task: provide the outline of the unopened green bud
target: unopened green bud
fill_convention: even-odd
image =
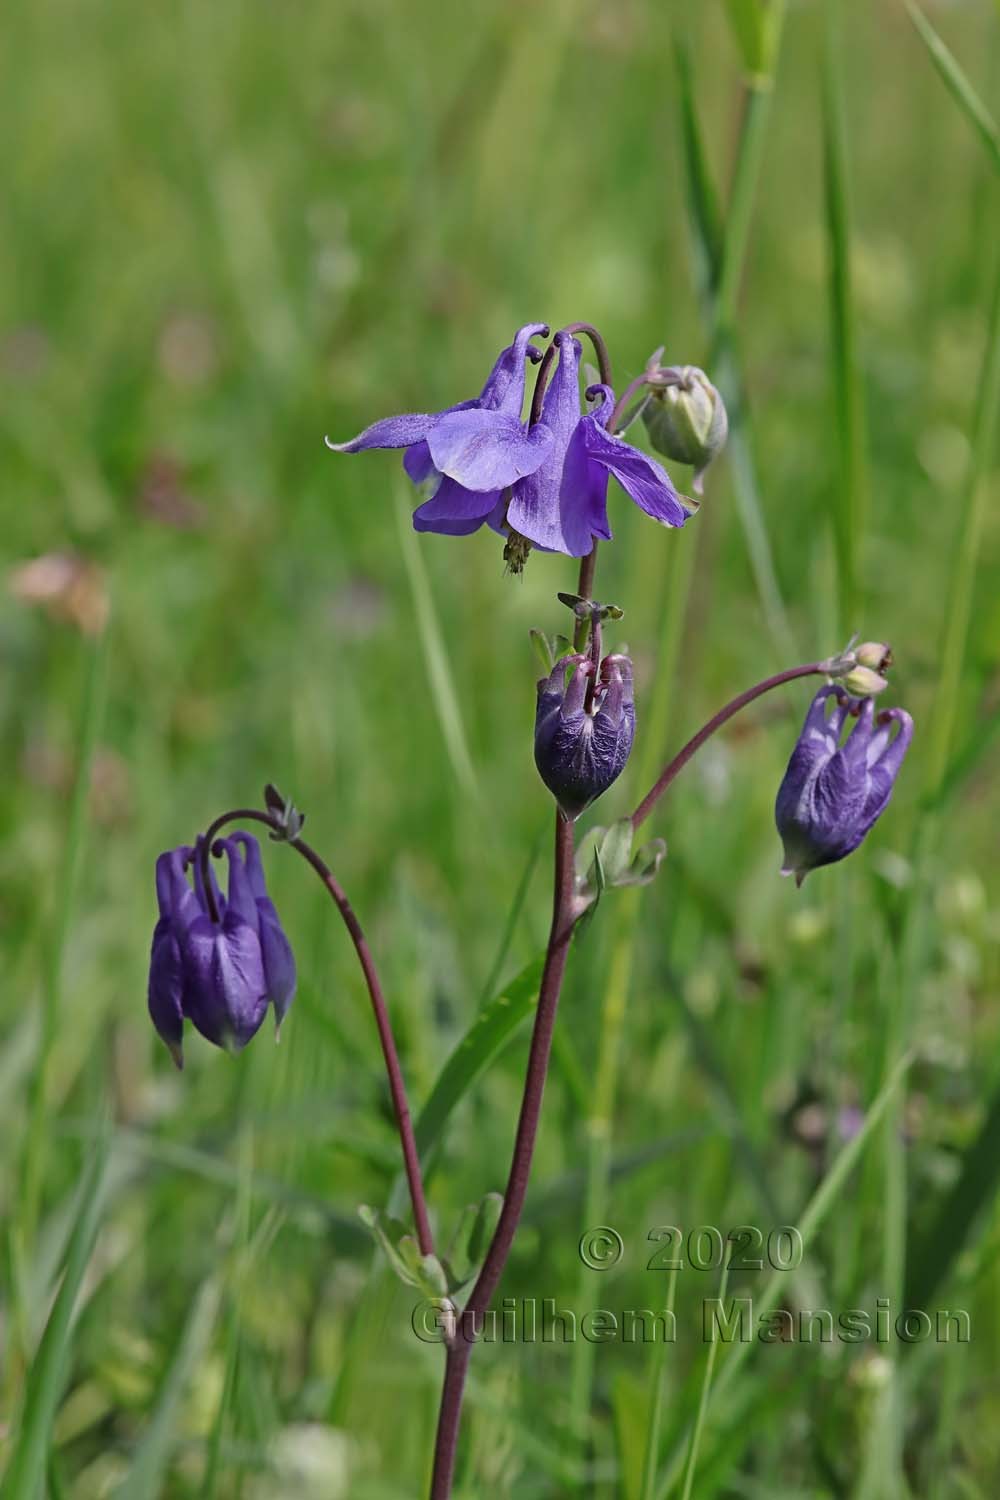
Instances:
[[[724,446],[728,432],[727,412],[720,394],[702,370],[692,365],[656,370],[649,382],[649,398],[643,410],[643,417],[652,446],[668,459],[691,465],[695,470],[693,488],[696,494],[702,494],[704,472]]]
[[[856,697],[870,697],[881,693],[888,685],[888,679],[884,676],[868,667],[859,664],[840,679],[847,692]]]
[[[894,662],[889,644],[876,642],[866,642],[855,648],[853,653],[859,665],[870,669],[883,674]]]

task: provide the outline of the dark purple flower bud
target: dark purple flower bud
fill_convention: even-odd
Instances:
[[[563,815],[572,822],[617,779],[626,764],[632,745],[635,726],[632,663],[626,655],[608,655],[601,663],[598,681],[593,685],[595,666],[587,656],[573,655],[561,658],[548,678],[539,681],[535,725],[535,762],[543,781],[556,798]],[[566,683],[567,668],[573,668],[568,687]],[[589,704],[587,691],[593,686]]]
[[[279,1025],[295,992],[295,969],[291,951],[266,892],[257,841],[244,833],[219,842],[229,859],[228,895],[223,900],[210,868],[209,875],[217,915],[215,919],[202,882],[200,850],[185,846],[163,854],[157,860],[156,879],[159,914],[152,941],[148,1001],[151,1018],[178,1066],[182,1066],[182,1024],[189,1019],[208,1040],[229,1050],[241,1050],[257,1031],[271,1000]],[[194,864],[193,887],[186,871]]]
[[[909,715],[900,708],[876,712],[871,697],[859,704],[838,686],[824,686],[814,697],[776,798],[775,822],[784,844],[783,874],[794,874],[800,886],[809,870],[838,861],[856,849],[888,805],[893,785],[912,738],[913,724]],[[838,743],[847,717],[856,714],[858,720],[842,746]],[[831,699],[835,707],[827,714]]]

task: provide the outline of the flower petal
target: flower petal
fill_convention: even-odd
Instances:
[[[467,489],[480,492],[497,491],[532,473],[542,464],[552,446],[552,434],[543,423],[529,430],[514,416],[478,409],[445,414],[428,433],[428,445],[435,467]]]
[[[425,438],[440,414],[403,414],[382,419],[371,425],[356,437],[344,443],[332,443],[327,436],[324,440],[327,447],[336,452],[350,453],[370,449],[393,449],[415,445]]]
[[[185,1012],[205,1038],[221,1047],[242,1049],[259,1028],[268,1005],[261,947],[256,928],[248,924],[235,911],[228,911],[219,928],[202,916],[180,937],[180,944],[186,979],[184,1002]]]
[[[429,447],[424,439],[412,446],[406,449],[403,459],[403,467],[408,476],[414,484],[420,485],[430,478],[436,471],[431,457]]]
[[[683,526],[689,514],[681,502],[669,475],[657,462],[631,445],[607,432],[593,414],[583,420],[587,452],[592,461],[599,464],[615,477],[620,485],[639,507],[661,524],[672,527]]]
[[[573,508],[572,481],[580,478],[580,464],[586,456],[574,452],[571,486],[567,491],[570,535],[567,535],[563,506],[563,477],[570,446],[581,420],[578,372],[581,347],[570,335],[560,332],[555,339],[559,352],[558,363],[544,397],[540,424],[552,433],[551,447],[537,470],[513,488],[507,519],[511,527],[540,547],[574,556],[586,555],[592,545],[589,535],[585,539],[586,524],[578,524]],[[592,495],[582,503],[585,510],[594,508]]]
[[[148,1009],[156,1030],[169,1049],[177,1067],[182,1067],[183,1008],[182,1004],[184,981],[180,949],[168,917],[161,917],[156,926],[152,940],[148,989]]]
[[[413,522],[415,530],[450,535],[466,535],[477,531],[499,502],[501,491],[479,492],[470,490],[445,477],[432,498],[420,505],[414,513]]]

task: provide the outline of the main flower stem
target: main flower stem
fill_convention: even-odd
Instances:
[[[434,1254],[434,1243],[428,1215],[419,1159],[404,1082],[387,1006],[372,954],[360,923],[345,892],[325,862],[312,847],[299,838],[285,841],[308,862],[327,888],[349,933],[366,981],[385,1062],[396,1123],[401,1145],[418,1242],[422,1255]],[[255,809],[235,809],[217,818],[206,832],[201,850],[203,885],[210,907],[214,912],[214,900],[208,873],[208,863],[214,838],[230,822],[252,821],[264,824],[273,832],[280,832],[279,825],[267,814]]]
[[[481,1270],[449,1343],[439,1412],[430,1500],[450,1500],[466,1377],[477,1331],[506,1265],[522,1213],[529,1180],[568,949],[576,921],[573,828],[557,810],[555,823],[553,911],[539,990],[539,997],[510,1169],[500,1218]],[[597,556],[597,543],[581,561],[577,589],[580,598],[592,598]],[[577,622],[577,650],[581,649],[579,629],[590,621]]]
[[[529,1179],[551,1051],[554,1026],[574,920],[573,827],[557,811],[555,835],[555,873],[553,910],[515,1142],[500,1218],[482,1268],[449,1344],[438,1424],[431,1500],[450,1500],[455,1457],[466,1375],[477,1332],[504,1270],[522,1214]]]
[[[676,777],[706,741],[732,717],[751,702],[777,687],[796,679],[812,675],[824,675],[827,667],[822,663],[811,663],[792,668],[767,678],[734,698],[721,709],[691,738],[665,767],[651,789],[641,801],[631,816],[632,829],[637,829],[649,815],[660,798]]]

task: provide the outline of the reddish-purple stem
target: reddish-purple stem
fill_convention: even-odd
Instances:
[[[343,920],[352,941],[366,981],[385,1062],[396,1123],[401,1145],[419,1247],[423,1255],[434,1254],[434,1243],[428,1215],[419,1159],[404,1082],[387,1007],[374,961],[362,928],[346,894],[325,862],[312,847],[299,838],[286,840],[311,866],[326,886]],[[248,820],[265,824],[273,831],[279,831],[279,825],[267,814],[255,809],[236,809],[217,818],[207,831],[202,849],[203,883],[207,898],[214,912],[214,903],[207,871],[208,860],[215,837],[227,823]]]
[[[500,1218],[482,1268],[463,1311],[457,1317],[455,1333],[449,1341],[437,1433],[431,1500],[450,1500],[465,1380],[475,1335],[500,1280],[516,1233],[526,1196],[548,1068],[557,1009],[574,922],[573,900],[574,890],[572,825],[556,812],[555,869],[553,912],[513,1153]]]
[[[666,766],[650,790],[640,802],[631,816],[632,829],[637,829],[648,816],[657,802],[675,778],[703,744],[726,722],[749,703],[773,689],[798,678],[825,673],[825,665],[818,663],[811,663],[786,670],[762,681],[734,698],[713,716],[682,748]]]

